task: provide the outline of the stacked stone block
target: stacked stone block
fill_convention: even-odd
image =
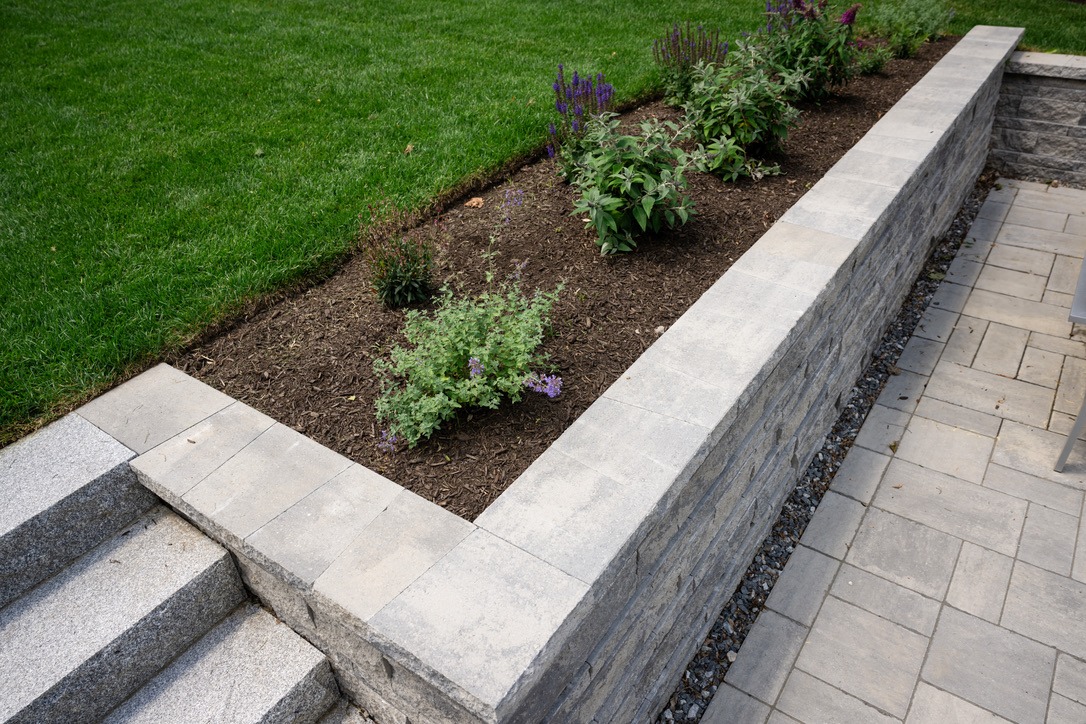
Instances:
[[[991,139],[991,161],[1000,172],[1010,176],[1048,181],[1057,180],[1086,187],[1086,57],[1018,51],[1011,57],[1004,79]]]

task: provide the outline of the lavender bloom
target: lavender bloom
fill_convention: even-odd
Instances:
[[[485,372],[485,367],[477,357],[470,357],[468,363],[469,371],[469,375],[472,379],[480,376]]]
[[[396,452],[397,446],[401,440],[399,436],[394,433],[390,433],[387,429],[381,431],[380,440],[377,444],[377,448],[383,452],[392,453]]]
[[[555,153],[554,148],[552,144],[548,144],[546,148],[547,153],[548,157],[553,159],[555,157]]]
[[[543,375],[541,376],[536,373],[532,373],[524,382],[525,386],[534,391],[545,395],[551,399],[557,398],[561,394],[562,379],[556,375]]]

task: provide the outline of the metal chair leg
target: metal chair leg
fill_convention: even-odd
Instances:
[[[1055,472],[1062,472],[1064,466],[1075,443],[1083,432],[1086,427],[1086,398],[1084,398],[1082,406],[1077,416],[1071,432],[1068,436],[1062,451],[1054,468]]]

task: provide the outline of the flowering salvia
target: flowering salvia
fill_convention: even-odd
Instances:
[[[671,104],[678,105],[686,101],[693,79],[693,69],[699,65],[719,65],[725,61],[729,48],[728,42],[720,42],[720,30],[709,32],[700,24],[694,29],[688,21],[684,27],[676,23],[668,34],[653,41],[653,55],[662,72],[665,89],[665,101]]]
[[[501,204],[503,215],[502,222],[507,225],[511,222],[512,208],[523,206],[524,192],[520,189],[507,189],[504,193],[503,200]]]
[[[576,70],[568,80],[565,74],[564,66],[559,64],[557,77],[552,86],[555,93],[555,108],[559,115],[558,124],[551,123],[548,128],[551,138],[547,148],[548,155],[554,157],[557,153],[583,134],[588,120],[610,110],[614,92],[613,86],[605,82],[603,73],[599,73],[593,78],[582,76]]]
[[[838,21],[843,25],[852,25],[855,21],[857,13],[861,6],[860,4],[854,4],[843,13]]]
[[[533,391],[544,394],[551,399],[557,398],[561,394],[562,379],[556,375],[541,375],[533,373],[524,381],[524,385]]]

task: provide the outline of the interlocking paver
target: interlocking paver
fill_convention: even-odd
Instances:
[[[945,346],[944,343],[936,342],[919,337],[913,337],[906,345],[897,363],[898,368],[922,375],[930,375],[936,364]]]
[[[1086,721],[1086,706],[1053,692],[1051,699],[1046,724],[1081,724]]]
[[[1081,358],[1086,358],[1086,344],[1080,339],[1070,338],[1066,336],[1058,337],[1033,331],[1030,336],[1030,340],[1028,346],[1066,356]]]
[[[909,714],[905,721],[906,724],[946,724],[950,722],[959,722],[973,724],[999,724],[1007,721],[963,699],[936,688],[922,681],[918,686]]]
[[[954,363],[966,366],[971,366],[977,352],[989,325],[989,321],[963,316],[959,318],[940,360],[947,363]]]
[[[836,574],[840,565],[839,561],[804,546],[798,546],[789,559],[785,568],[766,601],[766,607],[806,626],[811,625]]]
[[[995,243],[986,260],[987,265],[1029,273],[1042,276],[1049,276],[1056,256],[1051,253]]]
[[[1077,358],[1066,358],[1062,370],[1053,407],[1057,410],[1072,415],[1077,415],[1081,407],[1084,394],[1086,394],[1086,360],[1081,360]]]
[[[762,724],[767,721],[771,711],[769,706],[725,683],[720,686],[713,696],[701,719],[704,724],[731,724],[735,722],[749,722],[753,724]]]
[[[772,611],[763,611],[745,640],[750,641],[753,648],[764,654],[756,657],[745,656],[738,660],[729,668],[725,682],[763,701],[774,702],[784,685],[793,664],[807,635],[807,628]]]
[[[971,366],[976,369],[1006,377],[1014,377],[1018,371],[1028,340],[1029,331],[996,323],[990,323]]]
[[[1072,578],[1082,582],[1086,582],[1086,502],[1084,502],[1082,511],[1080,513],[1080,521],[1078,539],[1072,573]]]
[[[918,466],[896,458],[888,468],[873,504],[877,507],[943,532],[1011,556],[1015,554],[1028,504],[1023,500],[941,473]]]
[[[1053,685],[1053,690],[1079,703],[1086,704],[1086,662],[1075,658],[1065,653],[1059,653]]]
[[[853,447],[835,475],[830,488],[836,492],[858,500],[866,505],[871,501],[882,475],[890,461],[890,457],[861,447]]]
[[[1071,309],[1073,302],[1073,295],[1069,294],[1061,293],[1050,290],[1046,290],[1041,301],[1046,304],[1060,307],[1067,310]]]
[[[1015,224],[1040,229],[1056,231],[1063,231],[1068,215],[1067,213],[1033,208],[1015,204],[1009,211],[1004,219],[1006,223]]]
[[[971,289],[967,286],[944,281],[937,290],[930,303],[933,307],[950,312],[960,312],[965,304]],[[983,242],[977,242],[974,247],[979,246]]]
[[[867,724],[892,724],[898,720],[879,711],[862,701],[839,690],[800,670],[794,670],[788,680],[778,702],[779,709],[809,724],[863,722]]]
[[[942,309],[934,309],[929,307],[924,313],[913,334],[915,336],[938,342],[947,342],[958,320],[959,313]]]
[[[960,539],[876,508],[870,508],[851,546],[846,562],[933,598],[942,599],[948,587],[961,544]]]
[[[1033,347],[1027,346],[1017,373],[1016,378],[1023,381],[1053,389],[1057,388],[1064,361],[1065,356]]]
[[[855,567],[845,564],[836,578],[830,591],[831,595],[923,635],[930,636],[934,629],[939,612],[939,602],[929,598]]]
[[[1055,392],[1051,389],[952,363],[941,361],[937,366],[926,388],[926,393],[934,398],[993,415],[1040,427],[1047,423]]]
[[[925,395],[920,401],[915,411],[914,415],[920,417],[981,435],[993,438],[997,436],[1002,420],[998,417],[959,406]]]
[[[830,491],[823,497],[814,516],[808,525],[801,539],[801,543],[834,558],[841,559],[847,554],[849,545],[864,514],[865,506],[857,501]]]
[[[1065,576],[1070,576],[1079,524],[1078,516],[1069,515],[1040,505],[1030,504],[1027,514],[1017,557],[1020,560]]]
[[[1077,515],[1082,505],[1083,495],[1081,491],[1028,474],[1019,470],[1015,470],[996,464],[990,464],[982,485],[1070,515]]]
[[[890,377],[877,401],[881,405],[910,413],[914,410],[922,394],[927,383],[927,377],[906,371],[902,371]]]
[[[910,415],[904,411],[876,404],[872,409],[857,435],[855,444],[878,453],[885,453],[889,451],[891,445],[900,442]]]
[[[962,548],[946,599],[947,603],[961,610],[993,623],[998,624],[1013,566],[1013,559],[977,545],[966,542]]]
[[[1024,226],[1004,223],[1001,227],[996,237],[996,243],[1008,244],[1051,253],[1082,257],[1083,252],[1081,245],[1081,239],[1078,235],[1054,231],[1040,230]]]
[[[898,458],[975,483],[981,483],[994,443],[994,438],[914,415],[906,430],[897,451]],[[942,453],[938,455],[930,454],[932,449],[942,448]]]
[[[1066,310],[1060,307],[1023,299],[985,290],[975,289],[967,301],[962,314],[1032,331],[1039,331],[1056,336],[1066,336],[1070,333],[1072,324],[1067,320]]]
[[[1002,626],[1081,658],[1086,657],[1086,598],[1086,584],[1067,578],[1020,561],[1015,564],[1001,621]]]
[[[1073,450],[1063,471],[1057,473],[1053,468],[1066,440],[1065,436],[1005,419],[998,436],[992,458],[993,463],[1024,472],[1080,490],[1086,490],[1086,443],[1078,443]]]
[[[831,596],[824,604],[796,661],[797,668],[815,675],[841,690],[899,718],[904,717],[922,665],[928,638]]]
[[[1064,233],[1080,236],[1086,236],[1086,217],[1071,215],[1068,219],[1064,229]]]
[[[1082,264],[1082,259],[1063,255],[1055,256],[1055,261],[1048,281],[1047,289],[1057,292],[1073,295],[1075,291],[1078,277]]]
[[[1032,189],[1021,189],[1015,198],[1014,206],[1019,208],[1041,210],[1064,214],[1083,215],[1084,210],[1080,199],[1057,194],[1048,194],[1046,188],[1043,192]]]
[[[1047,279],[1043,276],[991,266],[985,266],[976,280],[975,288],[982,289],[1034,301],[1041,301],[1046,287]]]
[[[961,257],[957,257],[949,267],[946,275],[946,279],[954,283],[969,286],[976,284],[983,268],[983,264]]]
[[[995,625],[948,607],[944,607],[922,673],[922,678],[940,688],[1013,721],[1025,723],[1044,721],[1055,658],[1055,650]]]
[[[1006,217],[1011,206],[1010,202],[1002,202],[989,198],[982,205],[977,214],[977,218],[990,219],[998,221],[1003,221]]]

